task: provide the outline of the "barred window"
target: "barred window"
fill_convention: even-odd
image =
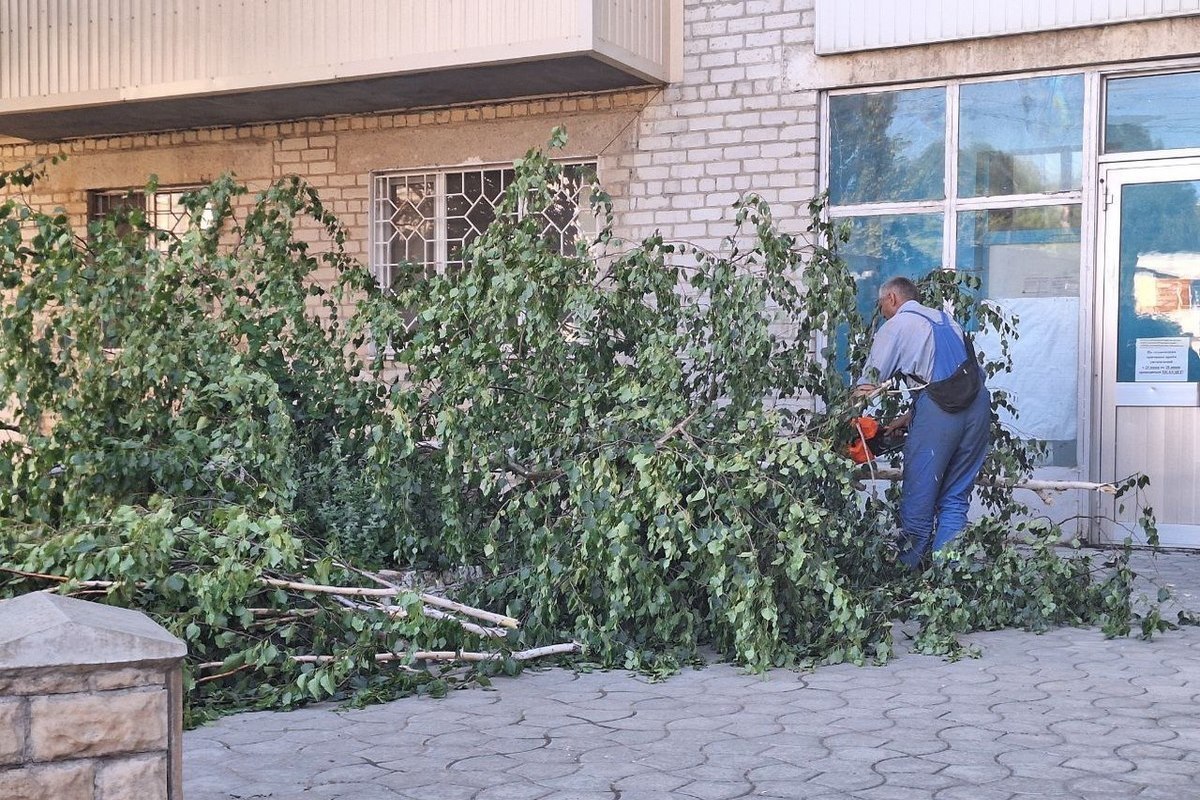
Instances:
[[[151,194],[138,190],[100,190],[89,192],[88,201],[88,222],[97,221],[120,209],[140,209],[146,216],[147,221],[157,229],[174,234],[181,234],[187,230],[189,219],[187,211],[182,202],[183,195],[200,187],[178,187],[157,191]],[[201,223],[204,228],[211,223],[211,209],[207,209]],[[156,247],[164,250],[170,242],[157,242]]]
[[[373,189],[373,259],[378,278],[384,287],[390,287],[399,266],[408,263],[420,268],[428,275],[461,267],[466,249],[495,218],[504,193],[515,177],[514,169],[503,167],[478,168],[442,171],[391,172],[376,174]],[[595,162],[565,163],[555,201],[543,214],[545,222],[543,232],[563,252],[571,251],[586,228],[581,212],[586,206],[582,194],[595,167]]]

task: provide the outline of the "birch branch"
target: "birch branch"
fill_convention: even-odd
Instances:
[[[1045,502],[1050,502],[1049,493],[1076,490],[1095,491],[1112,495],[1116,495],[1117,489],[1116,484],[1081,481],[1028,480],[1018,481],[992,478],[977,481],[977,485],[993,486],[1002,488],[1025,489],[1035,492]],[[870,479],[896,481],[902,480],[903,475],[902,470],[890,468],[872,470]]]
[[[388,588],[343,587],[277,579],[263,577],[259,580],[263,585],[305,592],[356,597],[393,597],[401,593],[401,590]]]
[[[514,629],[518,628],[520,624],[517,619],[468,606],[454,601],[428,594],[423,593],[419,596],[423,603],[446,610],[455,612],[498,625],[505,628]]]
[[[410,655],[414,660],[425,661],[458,661],[475,662],[496,661],[505,659],[504,653],[490,653],[467,651],[415,651]],[[514,652],[510,656],[517,661],[525,661],[552,655],[573,653],[581,651],[581,645],[575,641]],[[296,663],[312,663],[321,664],[330,663],[345,657],[328,655],[291,656]],[[409,654],[389,653],[376,653],[374,658],[377,663],[382,663],[408,659]]]
[[[507,629],[499,627],[486,627],[461,620],[451,614],[427,606],[422,609],[425,616],[435,619],[443,619],[455,621],[464,631],[488,638],[505,638],[507,634]],[[405,616],[407,612],[402,606],[384,605],[383,610],[394,616]]]
[[[425,616],[436,619],[445,619],[452,620],[460,625],[464,631],[489,638],[503,638],[507,635],[505,629],[493,627],[485,627],[461,620],[449,614],[426,605],[422,608]],[[401,587],[377,574],[355,567],[343,564],[342,566],[355,572],[388,588],[400,589]],[[401,617],[407,616],[407,611],[404,607],[387,604],[383,604],[381,608],[392,616]]]
[[[297,591],[353,597],[389,598],[405,593],[401,588],[343,587],[284,580],[263,577],[259,580],[264,585]],[[519,627],[519,621],[513,618],[497,614],[425,593],[420,593],[419,598],[424,604],[489,622],[505,628],[515,629]]]
[[[1055,491],[1086,490],[1097,491],[1109,494],[1115,494],[1117,490],[1116,484],[1081,481],[1029,480],[1019,481],[1013,481],[1002,479],[986,479],[977,481],[977,484],[1008,488],[1027,489],[1035,491]],[[874,475],[877,479],[897,481],[902,479],[902,471],[894,468],[875,469]]]

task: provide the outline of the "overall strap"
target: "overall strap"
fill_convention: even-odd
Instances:
[[[941,320],[935,320],[917,311],[909,309],[900,313],[910,313],[920,317],[930,324],[934,338],[934,360],[931,381],[939,381],[948,378],[955,372],[968,356],[968,348],[965,341],[965,335],[961,338],[950,323],[950,319],[944,310],[938,310]]]

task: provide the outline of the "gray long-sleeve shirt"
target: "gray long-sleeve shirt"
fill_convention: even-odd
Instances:
[[[900,307],[895,315],[884,323],[875,335],[860,383],[880,383],[899,373],[926,383],[930,381],[933,371],[935,347],[932,326],[917,315],[933,322],[942,322],[942,311],[924,306],[915,300],[909,300]],[[950,318],[951,324],[961,339],[963,334],[960,326]]]

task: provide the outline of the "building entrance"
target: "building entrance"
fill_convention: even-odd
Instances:
[[[1151,479],[1145,499],[1156,515],[1161,545],[1200,548],[1200,158],[1103,165],[1100,171],[1100,246],[1098,278],[1097,337],[1100,371],[1095,440],[1102,480],[1115,480],[1139,471]],[[1131,535],[1137,543],[1145,542],[1145,532],[1137,528],[1134,505],[1127,496],[1118,501],[1097,500],[1108,507],[1097,510],[1116,521],[1103,524],[1100,534],[1106,542],[1119,542]]]

